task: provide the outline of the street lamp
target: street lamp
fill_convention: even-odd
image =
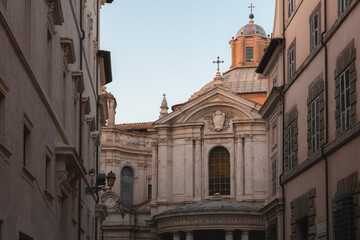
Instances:
[[[89,195],[96,194],[101,190],[105,191],[107,190],[111,190],[111,189],[113,186],[116,179],[116,178],[115,174],[111,171],[105,177],[105,174],[101,173],[95,175],[95,171],[94,169],[90,169],[89,171],[89,175],[91,178],[90,187],[86,187],[85,189],[85,193]],[[106,188],[106,181],[109,188]],[[95,178],[96,180],[94,185],[94,177],[97,177]]]

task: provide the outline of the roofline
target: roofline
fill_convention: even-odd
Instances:
[[[278,46],[283,44],[283,38],[272,38],[259,64],[255,72],[258,73],[262,74],[264,71],[272,56]]]

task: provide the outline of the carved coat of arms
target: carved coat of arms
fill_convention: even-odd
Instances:
[[[226,131],[230,126],[230,120],[233,116],[231,114],[222,112],[218,110],[212,114],[205,116],[205,120],[208,120],[209,130],[213,132],[217,132]]]

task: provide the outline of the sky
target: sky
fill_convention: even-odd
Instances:
[[[112,4],[102,5],[100,23],[100,48],[111,52],[113,82],[106,85],[107,91],[112,93],[117,100],[116,117],[116,123],[131,123],[156,121],[159,117],[160,105],[164,94],[166,94],[170,114],[172,105],[186,102],[194,92],[198,91],[215,77],[217,68],[213,61],[217,60],[217,55],[225,62],[220,65],[220,72],[228,71],[231,64],[231,50],[229,42],[242,26],[246,25],[249,21],[250,8],[251,0],[183,0],[179,1],[171,0],[114,0]],[[264,28],[267,34],[271,34],[273,27],[275,0],[253,0],[254,22]]]

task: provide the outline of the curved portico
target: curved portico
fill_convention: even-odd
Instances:
[[[261,207],[253,204],[234,201],[227,201],[223,199],[217,194],[211,201],[194,203],[186,205],[170,210],[165,211],[155,216],[151,222],[153,230],[153,239],[170,240],[202,240],[204,239],[231,240],[235,239],[240,240],[249,240],[264,239],[265,235],[265,225],[263,220],[258,211]]]

